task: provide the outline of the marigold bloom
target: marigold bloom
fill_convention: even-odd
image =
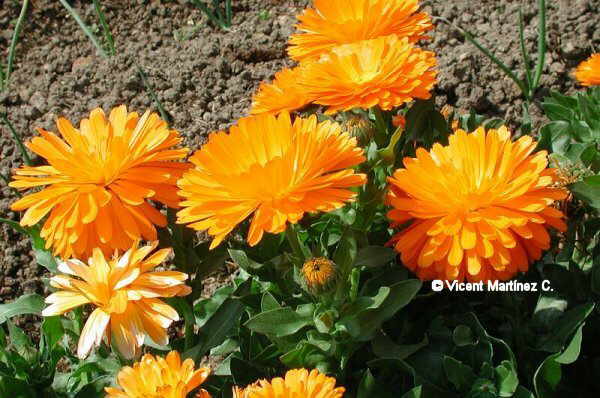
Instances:
[[[265,380],[261,380],[243,389],[236,387],[233,390],[234,398],[302,398],[306,397],[317,398],[342,398],[345,392],[345,387],[335,387],[336,383],[336,379],[332,377],[328,377],[315,369],[309,371],[305,369],[294,369],[287,372],[283,378],[278,377],[274,378],[270,381]]]
[[[50,281],[51,286],[60,289],[46,298],[46,303],[51,304],[41,312],[43,316],[60,315],[84,304],[92,304],[95,308],[88,318],[80,336],[77,353],[80,358],[85,358],[93,347],[99,345],[104,336],[108,345],[113,340],[120,353],[129,360],[137,355],[146,335],[156,343],[162,345],[168,344],[167,329],[172,322],[179,319],[178,313],[158,298],[188,295],[191,289],[183,283],[189,277],[184,273],[173,271],[151,271],[157,266],[171,253],[171,249],[162,249],[148,256],[157,246],[158,242],[139,248],[133,247],[122,256],[107,261],[101,250],[95,249],[87,265],[79,260],[73,259],[60,263],[58,269],[64,274],[53,276]]]
[[[290,38],[288,52],[291,58],[299,61],[309,59],[318,59],[320,55],[328,52],[333,48],[340,45],[391,35],[395,35],[413,42],[425,37],[425,32],[432,28],[430,16],[425,13],[416,13],[419,7],[418,0],[314,0],[314,8],[307,8],[298,18],[300,22],[296,27],[303,33],[294,34]]]
[[[210,372],[209,368],[203,367],[196,370],[193,359],[187,359],[182,362],[179,353],[172,350],[165,358],[146,354],[131,367],[127,366],[122,368],[117,375],[117,381],[121,389],[106,387],[106,398],[184,398],[206,380]],[[210,394],[205,389],[201,389],[196,393],[196,398],[210,398]]]
[[[279,233],[285,230],[287,222],[296,223],[302,218],[305,212],[330,211],[341,207],[357,195],[348,188],[362,185],[366,178],[364,174],[356,174],[351,168],[364,160],[363,151],[356,144],[356,139],[343,132],[338,124],[327,121],[318,124],[316,117],[296,118],[293,124],[288,113],[283,111],[279,116],[259,115],[240,119],[236,126],[231,127],[229,134],[218,132],[211,134],[208,142],[189,159],[196,167],[186,172],[178,183],[180,189],[179,194],[186,199],[180,204],[185,208],[178,212],[178,223],[191,223],[190,227],[199,230],[207,230],[214,238],[211,247],[217,246],[234,227],[254,213],[247,238],[250,245],[256,245],[261,239],[264,232]]]
[[[356,107],[366,109],[378,105],[381,109],[389,110],[417,98],[426,99],[430,97],[430,91],[436,83],[436,71],[432,69],[436,64],[434,53],[415,47],[406,39],[398,39],[395,35],[363,41],[334,48],[331,53],[322,57],[320,61],[307,64],[302,80],[308,94],[318,104],[330,106],[326,113],[330,114],[342,110],[346,111]]]
[[[591,57],[581,63],[577,68],[575,72],[575,76],[582,86],[593,86],[600,85],[600,53],[591,55]]]
[[[12,204],[11,209],[15,211],[27,210],[20,221],[22,226],[33,226],[49,213],[40,233],[46,241],[46,248],[52,247],[54,254],[64,258],[74,257],[85,258],[91,255],[93,248],[99,248],[107,255],[117,249],[125,251],[138,239],[155,240],[157,236],[155,225],[166,226],[166,218],[150,204],[149,200],[160,202],[174,208],[179,203],[175,183],[188,165],[172,161],[184,158],[188,149],[173,149],[181,140],[177,132],[171,129],[154,113],[146,112],[141,118],[135,113],[127,113],[126,106],[120,106],[112,110],[108,119],[100,108],[92,111],[89,119],[82,119],[79,131],[67,119],[59,118],[56,124],[63,139],[48,131],[37,129],[42,137],[35,137],[27,144],[28,148],[48,161],[48,165],[33,167],[24,166],[16,170],[11,187],[24,188],[48,186],[42,190],[28,195]]]
[[[302,273],[309,289],[317,291],[327,287],[336,279],[337,273],[336,264],[327,258],[321,257],[311,258],[304,263],[302,269]]]
[[[249,113],[253,114],[268,113],[273,114],[277,114],[283,111],[293,111],[302,108],[312,101],[298,83],[302,72],[302,67],[296,67],[292,69],[286,68],[276,73],[275,78],[271,83],[262,82],[257,92],[253,97],[252,107]]]
[[[404,169],[398,169],[389,180],[390,188],[386,202],[394,208],[387,214],[393,226],[399,226],[411,221],[410,226],[395,235],[390,242],[401,255],[402,262],[423,280],[438,279],[479,281],[484,280],[507,280],[519,271],[526,272],[531,262],[540,258],[542,251],[550,248],[550,237],[546,228],[550,226],[562,231],[566,229],[562,213],[552,206],[554,202],[566,198],[566,190],[553,186],[557,180],[555,170],[547,168],[547,153],[542,151],[532,154],[537,144],[527,135],[512,143],[507,127],[487,132],[482,127],[470,134],[458,129],[450,138],[448,147],[436,143],[430,152],[421,148],[417,150],[416,158],[404,158]]]

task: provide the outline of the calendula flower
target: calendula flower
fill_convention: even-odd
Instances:
[[[600,53],[594,54],[589,58],[578,66],[575,72],[575,76],[581,85],[586,86],[593,86],[600,85]]]
[[[361,116],[353,115],[355,116],[350,116],[347,120],[342,123],[342,130],[347,132],[352,137],[356,137],[360,146],[366,145],[371,139],[374,135],[376,130],[375,124]]]
[[[196,369],[193,359],[187,359],[182,362],[179,353],[172,350],[165,358],[149,354],[145,355],[131,367],[127,366],[122,368],[117,375],[117,382],[120,388],[105,387],[106,398],[185,398],[206,380],[211,370],[205,367]],[[195,398],[211,398],[210,394],[205,389],[201,389],[196,393]]]
[[[336,279],[337,273],[337,269],[335,263],[328,259],[323,257],[318,257],[316,258],[311,258],[304,263],[302,269],[302,274],[308,288],[314,291],[319,291],[328,287]]]
[[[274,80],[270,83],[261,83],[257,93],[253,97],[252,106],[250,112],[252,114],[268,113],[273,114],[277,114],[283,111],[293,111],[302,108],[311,102],[305,91],[298,83],[302,72],[302,67],[296,67],[292,69],[286,68],[276,73]]]
[[[256,245],[261,239],[264,232],[279,233],[285,231],[287,223],[297,223],[306,212],[329,211],[339,208],[357,195],[348,188],[362,185],[365,181],[365,175],[355,173],[351,168],[364,160],[363,151],[355,144],[357,140],[342,132],[339,124],[328,121],[318,123],[316,117],[296,118],[293,124],[288,113],[284,112],[277,116],[265,114],[240,119],[229,133],[217,132],[210,135],[208,142],[189,159],[195,167],[186,172],[179,181],[180,193],[185,199],[181,204],[184,208],[178,212],[178,223],[190,223],[190,227],[199,230],[207,230],[214,238],[211,247],[217,246],[234,227],[253,214],[247,238],[249,245]]]
[[[377,106],[386,111],[417,98],[426,99],[430,97],[430,91],[436,83],[436,72],[433,68],[436,64],[434,53],[415,47],[406,39],[399,39],[395,35],[371,40],[367,40],[334,48],[329,54],[322,57],[320,61],[307,64],[301,80],[309,96],[318,104],[329,106],[326,113],[330,114],[342,110],[349,110],[353,108],[361,108],[365,109]]]
[[[41,229],[41,236],[46,240],[46,248],[52,248],[55,255],[65,258],[88,258],[94,248],[99,248],[107,255],[116,249],[125,251],[138,239],[155,240],[157,236],[155,225],[166,226],[166,217],[152,206],[151,200],[176,208],[179,200],[175,184],[187,165],[172,161],[184,158],[188,149],[173,149],[181,140],[178,133],[171,129],[154,113],[146,112],[141,118],[135,113],[128,113],[125,106],[120,106],[112,110],[108,119],[100,108],[92,111],[89,119],[82,119],[79,129],[74,128],[70,122],[62,117],[57,120],[57,127],[63,138],[39,128],[40,137],[35,137],[27,144],[28,148],[48,161],[48,165],[33,167],[25,166],[18,169],[10,186],[17,188],[46,187],[40,191],[25,196],[12,204],[11,209],[15,211],[26,210],[21,220],[22,226],[33,226],[48,215]]]
[[[82,305],[91,304],[94,308],[87,320],[80,336],[77,353],[80,358],[85,358],[93,347],[99,345],[104,336],[108,345],[112,341],[124,357],[130,359],[138,355],[146,335],[159,345],[168,345],[167,329],[172,322],[179,319],[178,313],[170,306],[163,302],[158,298],[187,295],[192,290],[183,283],[189,277],[184,273],[173,271],[151,271],[157,266],[171,253],[171,249],[162,249],[149,256],[156,247],[157,241],[149,245],[136,249],[137,244],[121,256],[107,261],[101,250],[95,249],[87,264],[75,259],[68,260],[59,264],[58,269],[62,273],[51,278],[50,285],[59,290],[46,298],[46,303],[51,304],[41,312],[43,316],[60,315]]]
[[[566,229],[562,213],[553,206],[554,202],[565,198],[568,194],[564,189],[555,187],[556,170],[548,168],[547,152],[543,151],[533,153],[537,143],[526,135],[512,142],[507,128],[486,131],[482,127],[470,134],[460,129],[450,136],[448,147],[436,143],[430,152],[422,148],[418,149],[415,158],[404,158],[404,168],[396,170],[389,180],[390,186],[387,202],[393,208],[387,215],[395,227],[411,222],[409,226],[394,236],[390,242],[401,255],[402,262],[424,280],[436,279],[477,281],[486,280],[506,280],[520,271],[525,272],[531,262],[540,258],[543,250],[550,248],[550,238],[547,228],[553,227],[561,231]]]
[[[318,59],[320,55],[328,52],[336,46],[391,35],[396,35],[401,38],[407,38],[411,43],[425,37],[425,33],[432,28],[430,16],[425,13],[416,13],[419,7],[418,0],[314,0],[314,8],[305,9],[303,14],[298,16],[300,23],[296,26],[302,33],[295,34],[290,37],[288,52],[291,58],[299,61],[309,59]]]
[[[278,377],[274,378],[270,381],[265,380],[261,380],[243,389],[235,386],[233,390],[234,398],[302,398],[306,397],[317,398],[342,398],[345,392],[345,387],[335,387],[336,383],[336,379],[332,377],[328,377],[315,369],[309,371],[305,369],[294,369],[287,372],[283,378]]]

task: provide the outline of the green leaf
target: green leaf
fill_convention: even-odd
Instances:
[[[448,356],[444,356],[443,363],[444,370],[448,379],[454,386],[458,391],[463,391],[468,389],[473,383],[476,378],[476,376],[471,367],[456,359]]]
[[[288,307],[284,307],[260,313],[247,321],[244,325],[255,332],[280,337],[287,336],[297,332],[304,327],[313,323],[312,315],[302,315]]]
[[[359,341],[367,341],[373,338],[374,334],[381,326],[383,322],[390,318],[411,301],[422,286],[421,280],[411,279],[397,283],[389,287],[390,291],[386,298],[379,307],[363,311],[354,316],[344,318],[339,323],[344,326],[350,335]]]
[[[455,344],[459,347],[475,344],[476,340],[473,335],[471,328],[465,325],[459,325],[454,329],[453,334],[453,340]]]
[[[0,375],[0,397],[21,398],[38,398],[39,396],[35,390],[29,384],[22,380],[17,379],[9,376]]]
[[[46,340],[46,343],[50,350],[58,343],[64,334],[64,329],[61,321],[60,316],[51,316],[49,317],[44,317],[42,324],[42,329],[43,335]]]
[[[555,353],[563,349],[563,348],[567,343],[569,338],[592,312],[594,308],[594,303],[587,303],[578,306],[568,311],[559,319],[556,322],[551,333],[540,342],[540,349],[549,352]]]
[[[40,315],[42,310],[44,307],[44,299],[40,296],[36,294],[29,294],[21,296],[12,302],[7,304],[0,304],[0,324],[4,323],[8,319],[15,316],[30,314]]]
[[[379,332],[372,341],[372,348],[375,355],[380,358],[391,358],[400,360],[404,360],[418,351],[429,344],[428,339],[426,335],[421,342],[414,344],[399,345],[392,341],[388,336],[381,332]]]
[[[334,255],[333,260],[338,267],[341,271],[343,275],[347,275],[350,269],[354,263],[357,253],[357,242],[353,232],[351,229],[347,229],[344,233],[337,247]]]
[[[377,267],[385,265],[391,261],[395,260],[397,253],[392,249],[388,247],[378,246],[366,246],[358,251],[354,265],[358,266]]]
[[[306,341],[301,341],[298,346],[280,357],[280,361],[289,368],[311,368],[320,367],[322,372],[329,373],[329,369],[322,369],[330,367],[328,363],[329,359],[325,352],[315,345]]]
[[[578,357],[580,352],[582,339],[582,331],[584,324],[582,323],[573,336],[566,348],[561,352],[550,355],[545,359],[535,372],[533,381],[536,393],[540,398],[553,397],[556,389],[562,378],[561,364],[568,364],[574,362]]]
[[[402,398],[421,398],[422,388],[422,386],[417,386],[410,390],[401,397]]]
[[[262,269],[264,265],[256,262],[248,258],[248,257],[244,251],[240,250],[229,249],[228,252],[234,262],[241,268],[252,274]]]
[[[500,365],[495,368],[496,382],[496,386],[500,397],[512,397],[516,390],[519,382],[516,370],[512,363],[509,361],[503,360]]]
[[[375,379],[369,369],[364,371],[363,376],[360,383],[357,394],[357,398],[371,398],[374,396],[374,392],[376,388],[376,383]]]
[[[244,306],[240,299],[234,298],[227,298],[217,310],[200,329],[198,333],[198,337],[199,343],[183,354],[184,358],[191,358],[198,362],[210,349],[219,345],[226,339],[227,335],[238,323],[244,311]]]
[[[261,308],[262,312],[280,308],[281,308],[281,306],[278,302],[273,296],[270,292],[265,292],[262,297],[261,302]]]

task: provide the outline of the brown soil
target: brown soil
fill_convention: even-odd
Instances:
[[[36,0],[26,22],[18,45],[15,69],[8,92],[0,94],[0,111],[6,111],[16,127],[25,137],[31,137],[37,127],[53,130],[56,117],[65,116],[76,123],[97,105],[107,110],[123,102],[133,110],[142,111],[155,105],[137,75],[136,63],[145,70],[158,96],[173,119],[173,126],[183,134],[188,145],[196,149],[210,131],[225,128],[247,112],[251,94],[262,80],[271,78],[275,71],[289,63],[285,55],[286,39],[293,30],[294,16],[307,4],[307,0],[234,0],[234,22],[230,32],[206,24],[206,18],[188,1],[128,0],[102,0],[117,46],[117,55],[107,60],[100,57],[74,21],[57,1]],[[473,108],[481,114],[504,117],[513,124],[519,121],[522,100],[516,85],[500,72],[454,29],[439,21],[432,41],[425,45],[438,53],[440,74],[437,94],[439,104],[448,103],[460,109]],[[600,46],[599,16],[600,0],[549,0],[547,62],[542,80],[542,94],[550,89],[570,91],[575,87],[569,74],[575,65]],[[514,70],[522,70],[518,40],[518,10],[522,3],[518,1],[423,0],[424,9],[433,15],[442,17],[472,32]],[[29,243],[7,226],[0,227],[0,303],[27,292],[44,292],[43,271],[32,259]],[[4,60],[20,6],[18,1],[0,0],[0,59]],[[7,129],[2,126],[0,172],[7,175],[22,162]],[[526,26],[525,35],[530,48],[535,49],[537,25],[535,1],[527,0],[523,5]],[[19,215],[9,210],[10,203],[15,200],[15,193],[0,181],[0,216],[17,220]],[[97,23],[91,2],[77,2],[72,3],[89,24]],[[197,26],[199,30],[188,40],[182,40],[180,36]],[[537,124],[543,121],[538,111],[532,108]]]

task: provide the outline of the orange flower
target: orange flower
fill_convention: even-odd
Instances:
[[[52,247],[55,254],[65,258],[74,257],[87,258],[97,246],[107,255],[118,249],[125,251],[138,239],[155,240],[157,236],[155,225],[166,226],[166,218],[150,204],[149,200],[160,202],[171,207],[179,205],[175,183],[188,165],[172,161],[184,158],[188,149],[173,149],[181,140],[177,132],[171,129],[154,113],[146,112],[141,118],[135,113],[127,113],[126,106],[120,106],[112,110],[108,119],[100,108],[92,111],[89,119],[82,119],[79,130],[74,128],[69,121],[63,118],[58,119],[57,126],[64,140],[50,132],[38,128],[41,137],[33,138],[27,145],[31,150],[47,160],[49,165],[34,167],[24,166],[17,170],[11,186],[17,188],[48,186],[40,191],[28,195],[12,204],[11,209],[15,211],[27,210],[20,221],[22,226],[33,226],[49,214],[43,225],[41,235],[46,241],[46,248]]]
[[[311,102],[302,88],[298,83],[302,70],[299,66],[293,69],[285,68],[275,74],[275,78],[272,83],[261,83],[258,91],[253,97],[252,107],[249,113],[253,114],[268,113],[273,114],[277,114],[283,111],[293,111],[302,108]]]
[[[182,363],[179,353],[172,350],[165,358],[148,354],[144,355],[140,361],[135,363],[132,367],[127,366],[122,368],[117,375],[117,381],[121,389],[109,387],[105,388],[107,398],[186,398],[190,392],[194,390],[206,380],[210,372],[209,368],[204,367],[194,370],[195,365],[193,359],[187,359]],[[210,394],[205,389],[201,389],[196,393],[196,398],[211,398]]]
[[[567,192],[563,189],[553,187],[556,180],[555,169],[547,169],[547,153],[543,151],[532,154],[537,144],[527,135],[512,143],[508,129],[502,128],[486,132],[482,127],[470,134],[458,129],[450,138],[448,146],[434,145],[430,152],[419,147],[416,158],[404,158],[405,168],[397,170],[389,180],[390,188],[386,202],[394,208],[387,215],[395,228],[410,221],[411,225],[394,236],[390,242],[401,255],[402,262],[423,280],[438,279],[479,281],[484,280],[507,280],[519,271],[526,272],[531,262],[540,258],[542,251],[550,248],[550,237],[546,228],[550,226],[562,231],[566,229],[562,213],[552,206],[554,202],[566,198]]]
[[[314,369],[310,371],[303,369],[294,369],[287,372],[283,378],[276,377],[270,381],[265,380],[261,380],[243,389],[234,386],[233,392],[234,398],[302,398],[306,397],[331,398],[342,398],[345,392],[345,387],[335,387],[336,383],[336,379],[325,375]]]
[[[211,247],[217,246],[234,227],[254,213],[247,239],[253,247],[261,240],[264,232],[279,233],[284,231],[288,222],[297,223],[306,212],[330,211],[341,207],[357,195],[348,188],[362,185],[366,178],[364,174],[356,174],[351,168],[364,160],[363,151],[356,145],[356,139],[343,132],[338,124],[327,121],[318,124],[315,116],[305,119],[297,117],[292,125],[288,112],[283,112],[277,117],[265,114],[240,119],[236,126],[231,127],[230,133],[220,132],[211,134],[208,143],[189,159],[196,167],[187,171],[179,181],[180,193],[185,199],[181,204],[185,208],[178,213],[178,223],[191,223],[190,227],[199,230],[207,230],[214,238]]]
[[[192,290],[183,283],[188,277],[185,273],[173,271],[151,271],[157,266],[171,253],[171,249],[162,249],[147,257],[157,247],[156,243],[137,249],[133,247],[121,257],[107,261],[100,249],[95,249],[87,265],[78,260],[72,259],[59,264],[59,271],[67,275],[57,275],[51,278],[50,284],[59,290],[46,298],[46,303],[51,304],[41,312],[43,316],[60,315],[82,305],[89,303],[96,307],[88,318],[80,336],[77,353],[80,358],[85,358],[93,347],[99,345],[104,336],[108,345],[113,338],[116,346],[123,356],[130,359],[138,355],[146,335],[158,345],[168,345],[167,329],[172,322],[179,319],[178,314],[173,308],[163,302],[158,298],[187,295]]]
[[[575,72],[575,76],[582,86],[591,86],[600,85],[600,53],[594,54],[588,59],[580,64],[577,68]]]
[[[436,71],[432,70],[436,63],[434,53],[415,47],[406,39],[399,39],[395,36],[363,41],[334,48],[330,54],[322,57],[320,61],[307,64],[302,82],[305,86],[309,97],[314,98],[315,103],[329,106],[327,113],[331,114],[341,110],[345,111],[354,108],[368,108],[378,105],[381,109],[389,110],[417,98],[426,99],[430,97],[430,91],[436,83]]]
[[[295,34],[290,37],[288,52],[291,58],[299,61],[307,59],[318,59],[320,55],[328,52],[336,46],[391,35],[396,35],[401,38],[407,38],[411,43],[425,37],[425,32],[432,28],[431,19],[426,13],[416,13],[419,7],[418,0],[314,0],[314,8],[307,8],[303,14],[298,16],[300,22],[296,27],[303,33]]]

